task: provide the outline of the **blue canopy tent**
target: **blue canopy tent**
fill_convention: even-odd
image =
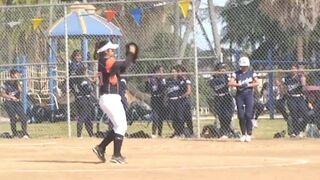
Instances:
[[[67,34],[69,39],[81,39],[81,48],[83,55],[83,60],[85,63],[88,59],[89,45],[89,39],[99,38],[112,39],[120,44],[120,40],[122,35],[120,28],[115,25],[111,22],[109,22],[104,18],[94,13],[95,7],[91,5],[83,5],[77,4],[70,7],[71,11],[67,16],[62,18],[55,22],[52,26],[47,32],[50,39],[50,46],[49,63],[57,64],[57,58],[58,40],[65,37],[65,30],[67,29]],[[57,86],[57,82],[51,78],[49,81],[49,86],[51,93],[56,94],[57,92],[56,88]],[[55,77],[57,74],[54,67],[49,67],[49,77]],[[65,21],[67,21],[67,28],[65,26]],[[50,109],[54,109],[54,105],[52,105]]]

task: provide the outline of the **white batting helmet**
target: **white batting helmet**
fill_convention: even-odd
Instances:
[[[248,57],[241,57],[239,61],[239,66],[250,66],[250,61]]]

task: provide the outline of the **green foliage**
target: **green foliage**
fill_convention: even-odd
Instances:
[[[68,126],[67,122],[63,122],[53,123],[44,122],[39,124],[28,124],[28,131],[32,139],[36,139],[57,138],[64,138],[68,137]],[[259,128],[254,131],[254,136],[258,139],[271,139],[275,133],[286,129],[286,122],[283,120],[269,120],[263,119],[259,121]],[[128,128],[128,134],[130,134],[142,130],[147,133],[151,134],[151,127],[148,122],[142,121],[132,123],[134,124]],[[171,121],[169,122],[170,126],[168,126],[168,122],[166,120],[163,125],[164,125],[163,130],[163,135],[166,137],[171,135],[173,131]],[[0,123],[0,132],[10,132],[10,127],[9,123]],[[200,121],[200,130],[206,125],[213,124],[213,120],[208,118]],[[72,137],[76,137],[76,122],[72,121],[71,124],[72,133]],[[105,131],[108,129],[107,125],[103,124],[99,126],[101,131]],[[236,125],[235,128],[238,132],[239,130],[238,122],[236,119],[234,123]],[[83,136],[88,138],[87,132],[83,129]],[[197,122],[194,120],[193,122],[195,126]],[[94,127],[94,133],[96,130]],[[18,124],[18,128],[20,127]]]
[[[247,0],[236,0],[227,4],[222,13],[223,20],[225,24],[223,28],[223,37],[222,41],[230,43],[231,47],[235,44],[241,47],[245,50],[252,48],[256,45],[260,45],[264,42],[272,43],[272,47],[278,47],[277,52],[277,58],[282,59],[290,53],[295,53],[297,50],[297,37],[301,36],[299,29],[295,28],[295,24],[281,24],[283,18],[292,16],[284,13],[288,12],[280,12],[282,7],[278,6],[274,7],[271,6],[265,7],[264,0],[255,0],[249,4],[243,3]],[[320,28],[319,22],[311,33],[304,33],[303,35],[305,47],[303,49],[304,59],[309,59],[312,55],[315,49],[318,53],[320,49],[317,42],[320,37]],[[258,59],[265,59],[269,47],[261,47],[265,49],[261,53],[257,55]],[[278,19],[276,14],[269,14],[273,11],[276,11],[279,15]],[[266,12],[264,9],[270,10]]]
[[[200,106],[203,107],[208,107],[208,103],[207,102],[208,98],[210,98],[210,96],[209,92],[213,90],[208,86],[208,79],[203,78],[199,78],[199,98]]]
[[[279,51],[280,57],[284,57],[290,52],[292,52],[295,46],[295,39],[292,31],[283,29],[279,23],[270,17],[259,8],[260,4],[263,0],[255,0],[251,3],[247,4],[243,3],[245,0],[237,0],[232,4],[228,3],[221,13],[225,25],[223,28],[223,42],[228,42],[231,44],[235,44],[241,47],[247,47],[242,50],[254,47],[252,50],[255,50],[255,47],[258,43],[260,45],[264,42],[271,42],[275,48],[276,44],[280,47]],[[259,59],[264,59],[265,55],[269,48],[265,48],[265,52]]]
[[[156,34],[153,40],[153,46],[148,48],[145,53],[146,58],[150,57],[154,58],[171,57],[175,56],[176,52],[176,48],[174,43],[176,38],[179,42],[178,44],[181,44],[181,38],[175,35],[175,34],[164,32],[160,32]]]
[[[138,74],[141,74],[150,73],[154,66],[159,65],[163,66],[165,70],[165,72],[169,73],[171,72],[171,68],[176,64],[176,60],[170,60],[170,57],[175,57],[176,51],[174,38],[178,38],[178,44],[181,44],[182,42],[181,38],[171,33],[161,32],[160,32],[154,37],[153,42],[153,46],[148,48],[147,50],[143,52],[143,56],[140,58],[145,58],[145,60],[138,63],[131,69],[131,72]],[[138,89],[143,90],[145,86],[141,84],[141,78],[144,78],[142,77],[136,77],[129,81],[134,83]],[[186,55],[190,55],[192,51],[191,47],[188,47],[187,50]],[[168,61],[160,58],[164,58],[165,57],[169,57]],[[187,67],[189,70],[190,68]]]
[[[238,45],[251,45],[256,43],[260,43],[266,40],[281,42],[285,41],[287,38],[287,33],[280,28],[279,24],[271,19],[264,13],[259,9],[259,5],[262,0],[256,0],[249,4],[245,5],[241,3],[244,0],[237,0],[237,6],[228,5],[223,9],[222,14],[223,19],[226,24],[223,28],[223,37],[222,42],[228,42],[235,43]]]

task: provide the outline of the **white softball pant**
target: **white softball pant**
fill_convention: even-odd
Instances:
[[[113,129],[116,134],[125,135],[127,128],[126,114],[122,103],[121,100],[121,96],[117,94],[105,94],[101,96],[99,102],[100,107],[103,111],[103,112],[107,114],[113,125]]]

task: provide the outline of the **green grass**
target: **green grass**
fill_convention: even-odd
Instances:
[[[68,126],[66,122],[52,123],[44,122],[39,124],[28,124],[28,132],[32,138],[55,138],[68,137]],[[272,138],[275,133],[286,129],[286,122],[283,120],[259,120],[259,128],[255,129],[253,134],[255,138],[264,139],[268,139]],[[145,122],[136,122],[131,126],[129,126],[128,131],[129,134],[142,130],[146,133],[151,134],[151,123],[149,124]],[[167,122],[164,122],[163,133],[164,136],[169,136],[172,134],[173,130],[169,127]],[[7,132],[11,132],[9,123],[2,123],[0,126],[0,133]],[[76,122],[72,121],[71,126],[72,136],[76,138]],[[201,120],[200,125],[201,123],[200,130],[201,131],[203,126],[213,122],[210,120]],[[234,123],[235,125],[235,129],[239,131],[239,124],[237,119]],[[106,125],[100,125],[100,130],[104,131],[108,128]],[[83,136],[88,136],[88,135],[83,127]],[[195,132],[197,132],[197,126],[195,121],[194,126]],[[17,124],[18,131],[20,127],[20,124]],[[96,125],[94,125],[94,131],[96,131]]]
[[[268,139],[273,138],[273,137],[276,132],[281,132],[279,131],[286,130],[287,132],[287,125],[285,121],[286,120],[259,120],[259,126],[256,130],[255,128],[253,132],[254,137],[264,139]]]

